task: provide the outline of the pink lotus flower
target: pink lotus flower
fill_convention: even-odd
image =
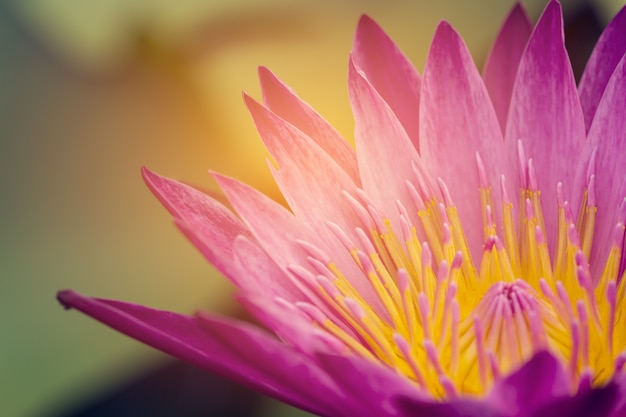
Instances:
[[[460,36],[445,21],[438,25],[422,77],[369,17],[360,19],[349,66],[349,94],[356,122],[356,151],[321,117],[264,67],[259,70],[264,103],[243,95],[261,136],[278,166],[270,166],[290,210],[237,180],[214,174],[235,213],[212,198],[188,186],[143,169],[144,179],[194,245],[239,288],[239,300],[265,328],[202,312],[192,317],[117,301],[88,298],[71,291],[58,293],[61,304],[77,309],[130,336],[170,354],[306,410],[324,416],[626,416],[626,295],[624,230],[626,208],[626,7],[614,18],[598,42],[577,90],[564,44],[560,4],[552,0],[533,29],[520,5],[514,7],[498,36],[481,78]]]

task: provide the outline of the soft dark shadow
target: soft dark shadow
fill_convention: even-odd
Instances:
[[[143,417],[251,417],[259,415],[255,410],[264,399],[258,394],[234,384],[193,366],[177,361],[170,361],[156,367],[148,373],[133,381],[124,384],[96,398],[91,399],[62,411],[36,417]]]
[[[586,2],[579,7],[573,10],[565,16],[564,25],[565,41],[571,62],[575,78],[577,83],[579,82],[589,57],[595,45],[603,30],[603,26],[594,8],[590,3]]]

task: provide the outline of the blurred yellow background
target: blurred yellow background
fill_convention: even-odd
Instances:
[[[0,415],[10,417],[45,416],[91,397],[150,367],[162,355],[75,312],[65,313],[54,298],[58,289],[71,288],[89,295],[121,299],[160,308],[189,313],[200,307],[232,314],[231,287],[174,228],[169,216],[143,184],[138,170],[143,164],[158,172],[210,189],[216,188],[207,173],[208,168],[237,177],[279,199],[267,169],[265,152],[241,100],[242,89],[260,99],[256,76],[257,65],[268,66],[351,140],[353,125],[347,97],[347,59],[358,17],[367,12],[389,33],[421,71],[436,24],[443,17],[452,23],[465,39],[480,67],[493,39],[512,2],[499,0],[392,1],[274,0],[264,1],[188,0],[182,1],[114,0],[90,3],[77,0],[27,0],[0,5],[0,225]],[[593,8],[604,25],[624,2],[593,2]],[[544,6],[543,0],[524,1],[532,20],[536,20]],[[583,1],[565,1],[565,13],[573,13]]]

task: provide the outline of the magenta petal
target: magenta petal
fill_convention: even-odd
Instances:
[[[502,414],[496,411],[485,402],[471,399],[454,399],[441,403],[418,401],[412,398],[404,396],[398,396],[392,400],[401,414],[398,415],[408,417],[417,416],[440,417],[502,417]]]
[[[612,382],[609,385],[584,392],[571,397],[562,398],[554,401],[547,405],[542,407],[530,415],[532,417],[551,417],[555,416],[564,417],[624,417],[623,411],[619,411],[616,407],[619,396],[618,388]]]
[[[277,300],[266,300],[253,295],[242,294],[238,299],[246,309],[266,327],[274,332],[283,340],[308,356],[312,356],[318,353],[339,354],[349,354],[348,349],[336,338],[320,328],[318,324],[312,321],[309,316],[297,309],[295,305]]]
[[[205,316],[198,318],[152,309],[137,305],[118,301],[89,298],[68,290],[58,293],[58,300],[67,308],[74,308],[129,336],[171,355],[261,392],[315,413],[324,414],[335,407],[338,400],[337,389],[327,375],[300,354],[259,329],[247,324],[222,317]]]
[[[254,326],[223,317],[203,313],[198,316],[199,324],[221,344],[216,349],[222,348],[218,355],[224,365],[231,366],[243,374],[243,383],[263,393],[274,397],[308,411],[323,415],[350,416],[350,410],[341,407],[347,401],[331,377],[316,365],[313,361]],[[226,374],[229,378],[234,379],[232,375]]]
[[[418,151],[419,139],[419,114],[420,78],[416,69],[390,38],[384,32],[370,17],[363,15],[359,21],[354,41],[352,56],[354,62],[363,72],[367,79],[382,98],[391,108]]]
[[[502,131],[504,134],[512,91],[521,57],[532,31],[532,25],[522,4],[517,2],[506,19],[487,58],[483,73],[483,78],[491,99]]]
[[[585,138],[584,122],[572,70],[564,44],[561,8],[558,2],[552,0],[547,6],[537,24],[522,58],[513,90],[506,130],[505,140],[509,151],[509,160],[513,165],[517,159],[517,141],[523,141],[527,158],[532,158],[536,172],[538,183],[538,188],[548,195],[554,195],[558,182],[563,182],[563,190],[566,198],[572,195],[574,177],[581,148]],[[550,247],[554,247],[557,219],[557,198],[541,198]],[[517,176],[512,179],[518,184]]]
[[[494,203],[493,213],[499,217],[500,191],[500,175],[510,176],[508,166],[502,157],[506,152],[497,119],[484,84],[462,39],[447,22],[442,22],[438,27],[429,52],[423,78],[420,117],[420,146],[422,159],[429,171],[443,179],[448,187],[453,201],[458,207],[474,260],[480,259],[483,237],[482,214],[479,193],[480,184],[476,160],[476,151],[480,154],[486,169],[487,180],[491,184]]]
[[[505,416],[530,416],[535,411],[559,398],[569,396],[570,381],[560,363],[560,361],[547,351],[543,351],[536,354],[518,370],[496,383],[489,395],[488,401]]]
[[[626,372],[622,371],[619,375],[614,378],[614,381],[618,389],[618,397],[615,406],[614,412],[611,417],[626,417]]]
[[[591,125],[599,103],[610,77],[621,58],[626,52],[626,7],[623,7],[605,29],[597,43],[588,61],[579,85],[579,91],[580,99],[584,115],[585,125],[588,131]]]
[[[584,147],[576,181],[577,185],[575,203],[581,199],[580,194],[587,179],[587,162],[595,150],[595,189],[597,213],[590,264],[592,268],[592,276],[597,279],[601,276],[603,266],[613,241],[612,237],[617,223],[624,220],[618,218],[621,204],[626,195],[624,184],[626,179],[626,144],[626,72],[626,54],[616,67],[599,104]]]
[[[353,415],[366,416],[409,416],[409,414],[399,414],[392,400],[397,396],[403,396],[415,401],[433,402],[432,397],[421,395],[415,384],[395,371],[379,363],[372,362],[366,359],[355,356],[341,356],[325,354],[318,354],[317,358],[322,367],[331,373],[345,395],[355,403],[360,412]]]
[[[251,236],[250,232],[240,220],[229,210],[220,203],[203,193],[189,186],[167,178],[160,176],[146,168],[142,168],[142,175],[149,188],[174,217],[185,233],[202,252],[212,264],[233,281],[237,281],[237,275],[232,267],[232,245],[237,235]]]
[[[292,89],[287,86],[274,75],[271,71],[264,67],[259,67],[259,76],[265,105],[278,116],[293,125],[316,142],[338,165],[342,167],[354,182],[358,184],[359,180],[355,153],[353,149],[335,129],[332,125],[331,125],[310,106],[299,98]]]

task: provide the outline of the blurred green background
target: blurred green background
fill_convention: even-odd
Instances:
[[[391,1],[186,0],[182,1],[114,0],[87,3],[79,0],[25,0],[0,4],[0,415],[7,417],[51,417],[82,407],[169,362],[164,356],[75,312],[67,313],[55,301],[56,290],[68,288],[99,297],[116,298],[188,314],[199,308],[237,314],[231,287],[174,228],[169,216],[143,185],[138,170],[143,164],[160,173],[211,189],[216,187],[207,174],[208,168],[235,176],[279,199],[265,164],[266,154],[241,101],[241,90],[260,98],[255,72],[258,65],[268,66],[351,140],[353,127],[346,91],[347,60],[355,27],[361,13],[368,13],[384,27],[421,71],[436,24],[443,17],[452,23],[465,39],[480,68],[493,39],[512,2],[499,0]],[[573,22],[588,13],[603,26],[622,5],[623,1],[564,1],[564,10]],[[266,399],[255,404],[259,416],[302,415]],[[524,1],[531,18],[537,20],[545,1]]]

